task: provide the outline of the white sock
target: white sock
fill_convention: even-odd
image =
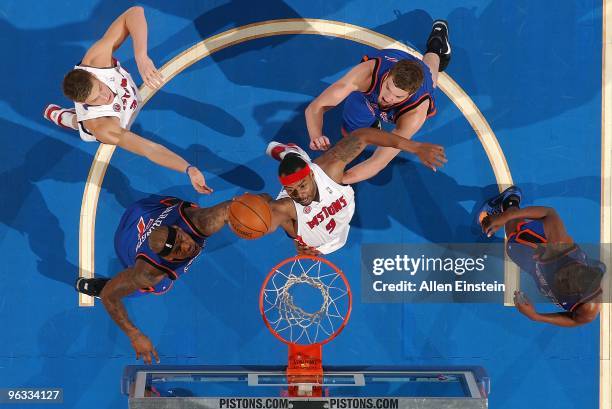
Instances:
[[[44,117],[48,120],[52,122],[61,127],[71,129],[78,130],[78,127],[73,127],[73,119],[76,115],[74,108],[66,109],[54,104],[49,104],[45,109],[44,113]]]

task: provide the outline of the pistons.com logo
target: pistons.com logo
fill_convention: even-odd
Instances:
[[[120,112],[121,108],[120,104],[118,103],[114,103],[113,106],[113,110],[116,112]]]

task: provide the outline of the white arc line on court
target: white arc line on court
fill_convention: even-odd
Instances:
[[[403,50],[420,59],[422,55],[415,50],[389,37],[365,28],[342,22],[317,19],[281,19],[250,24],[226,31],[199,42],[172,59],[161,68],[166,83],[185,69],[203,58],[228,47],[255,39],[283,35],[309,34],[342,38],[380,49],[385,48],[393,48]],[[477,135],[487,155],[500,190],[512,184],[512,178],[503,152],[490,126],[471,98],[445,73],[441,73],[438,78],[438,88],[443,91],[462,113]],[[81,277],[94,277],[94,255],[95,215],[99,193],[107,167],[115,147],[101,144],[96,154],[87,180],[82,203],[79,238],[79,273]],[[514,289],[518,289],[520,276],[518,267],[506,260],[505,265],[505,285],[504,305],[513,305],[512,296]],[[141,107],[154,95],[155,91],[143,86],[140,91],[143,99]],[[93,298],[79,294],[79,306],[93,306]]]
[[[203,58],[226,47],[254,39],[279,35],[303,34],[324,35],[343,38],[378,48],[398,48],[420,57],[418,52],[386,36],[358,26],[334,21],[310,19],[290,19],[261,22],[226,31],[201,42],[188,49],[163,66],[161,70],[167,82],[186,68]],[[603,0],[603,48],[604,54],[602,76],[602,180],[601,243],[612,243],[612,108],[605,101],[612,101],[612,73],[606,60],[612,58],[612,32],[608,33],[606,29],[606,21],[612,21],[612,0]],[[79,275],[86,277],[94,277],[94,249],[95,217],[100,188],[108,165],[114,151],[114,146],[100,145],[91,167],[84,192],[80,220],[79,245]],[[491,128],[469,96],[446,74],[442,73],[438,80],[438,86],[460,110],[473,128],[484,148],[500,188],[512,184],[512,179],[505,157]],[[612,409],[612,367],[609,362],[612,345],[612,312],[609,303],[604,303],[601,315],[600,390],[600,409]],[[519,288],[519,270],[506,260],[505,271],[506,293],[504,298],[506,305],[512,305],[513,288]],[[155,93],[146,87],[140,87],[144,105]],[[93,298],[79,295],[79,306],[93,306]]]

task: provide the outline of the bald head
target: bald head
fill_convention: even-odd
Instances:
[[[160,226],[152,231],[148,239],[148,243],[150,248],[153,252],[158,253],[163,249],[168,237],[169,231],[168,226]]]

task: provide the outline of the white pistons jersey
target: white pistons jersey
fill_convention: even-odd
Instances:
[[[119,118],[121,128],[129,129],[138,112],[140,107],[141,99],[138,89],[131,76],[125,69],[120,66],[119,62],[113,59],[114,67],[104,68],[97,68],[79,65],[74,68],[85,70],[91,73],[99,80],[109,87],[115,95],[114,99],[110,104],[94,106],[75,102],[76,115],[79,126],[79,133],[82,140],[89,142],[97,140],[94,136],[84,125],[82,121],[103,117],[114,117]]]
[[[349,224],[353,216],[355,208],[354,193],[352,187],[335,183],[317,164],[309,163],[317,186],[320,200],[307,206],[303,206],[293,201],[297,215],[297,229],[298,239],[310,247],[314,247],[323,254],[328,254],[344,246],[347,240],[350,228]],[[278,197],[289,197],[283,189]]]

